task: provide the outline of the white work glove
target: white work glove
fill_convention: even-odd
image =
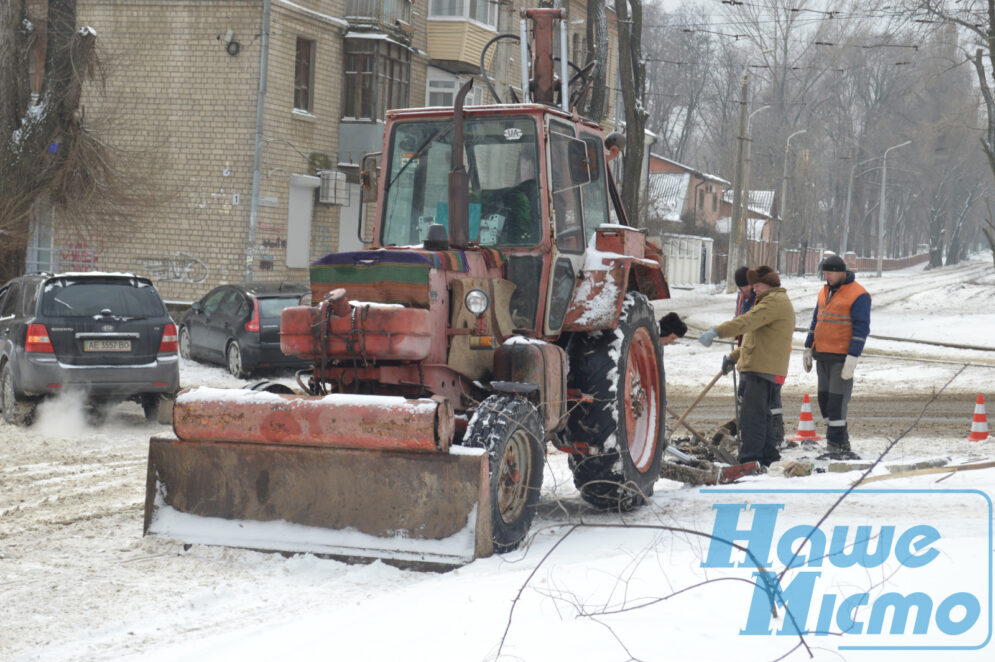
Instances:
[[[858,356],[847,355],[841,370],[841,379],[846,380],[851,380],[853,377],[855,368],[858,360]]]
[[[806,373],[810,372],[813,366],[813,348],[809,347],[804,350],[802,358],[803,367]]]
[[[705,346],[705,347],[709,347],[713,341],[718,335],[717,331],[714,327],[706,331],[701,334],[698,339],[699,343]]]

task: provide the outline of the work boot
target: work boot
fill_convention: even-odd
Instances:
[[[855,453],[850,449],[848,443],[845,447],[840,444],[829,443],[827,446],[827,452],[817,457],[818,460],[861,460],[860,456]]]

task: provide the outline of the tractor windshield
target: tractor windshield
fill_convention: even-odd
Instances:
[[[502,117],[483,119],[467,119],[464,124],[464,158],[470,183],[469,239],[487,246],[532,246],[540,243],[541,223],[539,200],[537,132],[534,120],[528,117]],[[451,167],[453,124],[451,120],[402,122],[394,126],[388,163],[384,173],[385,185],[384,219],[381,240],[384,245],[416,245],[422,243],[431,224],[438,223],[448,228],[448,180]]]

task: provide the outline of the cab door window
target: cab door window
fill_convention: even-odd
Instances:
[[[581,194],[581,186],[590,180],[585,178],[586,168],[586,148],[584,142],[574,138],[572,127],[556,122],[551,122],[549,138],[550,158],[550,179],[552,186],[556,240],[557,247],[561,252],[576,253],[583,253],[586,242]]]
[[[599,225],[610,223],[606,185],[603,141],[599,136],[590,134],[582,134],[580,138],[584,141],[587,151],[590,178],[588,182],[581,187],[584,209],[588,243]]]

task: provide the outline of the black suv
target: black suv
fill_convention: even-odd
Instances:
[[[310,361],[282,354],[280,347],[280,331],[281,313],[285,307],[310,303],[310,290],[304,283],[251,283],[222,285],[209,292],[181,317],[179,329],[179,346],[182,357],[222,363],[232,375],[242,378],[247,377],[258,368],[303,368],[311,365]]]
[[[29,424],[39,398],[71,390],[82,390],[91,406],[130,399],[140,402],[149,421],[157,418],[163,400],[178,391],[179,377],[177,331],[160,296],[150,280],[129,274],[88,272],[59,274],[39,273],[20,276],[0,286],[0,407],[7,423]]]

